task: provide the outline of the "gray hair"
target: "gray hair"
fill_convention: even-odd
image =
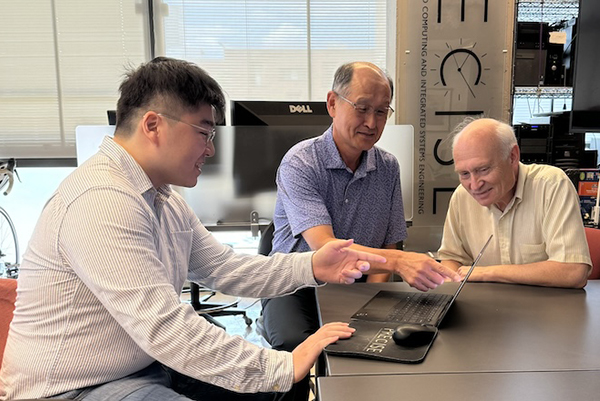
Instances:
[[[492,132],[495,136],[499,144],[499,148],[498,150],[500,154],[507,158],[509,157],[512,149],[518,143],[515,134],[514,129],[510,125],[498,120],[488,119],[491,122],[495,122],[495,126]],[[455,127],[451,134],[452,140],[452,150],[454,150],[457,142],[460,138],[467,127],[473,122],[483,119],[479,118],[467,117]]]
[[[393,81],[387,72],[380,68],[374,64],[366,62],[351,62],[342,65],[336,70],[332,87],[332,91],[346,97],[349,93],[349,86],[352,80],[354,71],[357,66],[370,66],[380,71],[381,75],[387,80],[391,91],[390,97],[393,98],[394,86]]]

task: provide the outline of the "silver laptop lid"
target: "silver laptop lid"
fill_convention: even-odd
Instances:
[[[437,320],[436,327],[441,322],[452,305],[458,296],[464,286],[472,272],[474,268],[478,263],[481,257],[492,239],[493,235],[490,236],[478,255],[477,255],[465,277],[464,277],[452,298],[446,305],[443,311],[440,316]]]
[[[493,234],[490,236],[478,255],[477,256],[473,262],[469,270],[461,282],[450,303],[452,303],[456,298],[464,286],[475,267],[478,263],[484,252],[488,246],[491,241]]]

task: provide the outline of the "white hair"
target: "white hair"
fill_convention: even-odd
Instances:
[[[498,141],[500,154],[507,158],[509,157],[514,145],[517,145],[517,140],[513,128],[509,125],[500,121],[492,119],[487,119],[495,123],[495,128],[492,132]],[[454,150],[456,144],[468,126],[476,121],[481,120],[480,118],[467,117],[455,127],[451,134],[452,138],[452,149]]]

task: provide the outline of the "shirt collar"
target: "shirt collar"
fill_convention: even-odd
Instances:
[[[152,193],[157,192],[161,194],[160,199],[167,199],[173,191],[169,185],[164,185],[155,190],[150,179],[142,168],[127,151],[110,137],[106,135],[100,147],[100,151],[106,155],[110,159],[118,165],[122,167],[124,173],[129,178],[129,182],[142,194],[148,192]]]
[[[326,159],[325,160],[325,167],[328,169],[343,169],[351,171],[343,160],[333,138],[333,125],[331,125],[323,135],[324,147]],[[363,151],[359,166],[355,173],[359,177],[365,175],[369,172],[376,170],[376,164],[375,147],[373,147],[367,151]]]
[[[519,162],[519,168],[517,178],[515,193],[513,197],[506,207],[503,212],[498,209],[496,205],[493,205],[495,210],[501,215],[508,213],[512,208],[519,204],[522,200],[524,189],[524,187],[527,175],[528,166]]]
[[[519,167],[516,186],[516,190],[515,193],[514,198],[520,201],[522,200],[527,173],[529,166],[526,165],[520,162],[519,163]]]

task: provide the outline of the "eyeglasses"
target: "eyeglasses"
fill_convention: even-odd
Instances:
[[[201,134],[205,136],[207,140],[207,142],[212,142],[214,139],[216,134],[216,130],[214,128],[210,129],[206,128],[193,124],[185,122],[171,116],[167,115],[163,113],[157,113],[158,115],[174,121],[179,122],[185,124],[194,128]]]
[[[353,102],[336,92],[334,92],[337,96],[349,104],[353,107],[357,114],[364,115],[373,113],[376,117],[382,119],[391,117],[395,110],[390,106],[375,109],[374,107],[366,105],[357,104]]]

